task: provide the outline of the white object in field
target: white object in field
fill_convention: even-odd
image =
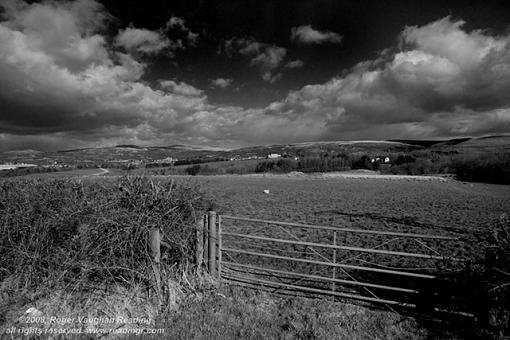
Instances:
[[[31,307],[24,313],[30,316],[37,317],[42,315],[43,313],[37,309],[33,307]]]
[[[270,192],[270,191],[266,189],[264,190],[263,191],[264,194],[269,194]]]

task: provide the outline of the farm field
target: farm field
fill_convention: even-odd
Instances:
[[[5,179],[7,194],[15,190],[25,198],[18,198],[26,207],[23,214],[18,213],[19,204],[6,204],[10,213],[9,221],[33,228],[25,221],[39,221],[36,225],[51,227],[56,231],[63,227],[67,235],[74,240],[70,227],[78,217],[67,211],[80,211],[84,217],[99,222],[98,227],[130,240],[119,226],[123,225],[139,230],[158,220],[165,232],[173,230],[174,223],[168,224],[165,213],[181,206],[178,192],[205,202],[196,208],[201,212],[210,207],[222,215],[237,215],[271,220],[300,222],[330,226],[462,236],[460,243],[428,243],[429,247],[440,253],[461,257],[483,255],[483,239],[489,233],[491,221],[509,210],[509,187],[500,185],[471,184],[441,179],[419,180],[415,179],[359,178],[330,178],[318,176],[154,176],[122,178],[111,172],[96,176],[102,169],[74,173],[72,178],[37,180],[30,178]],[[218,310],[228,314],[233,310],[241,311],[253,301],[258,308],[266,304],[261,298],[278,305],[269,319],[284,324],[288,318],[299,320],[302,311],[295,299],[274,300],[270,295],[256,293],[246,301],[237,297],[243,293],[226,284],[220,294],[212,293],[211,298],[190,303],[182,302],[182,310],[160,317],[164,326],[173,329],[173,322],[183,322],[190,326],[176,329],[177,334],[184,334],[196,325],[202,332],[201,324],[215,324]],[[263,227],[258,223],[224,221],[224,230],[268,237],[303,240],[313,242],[331,244],[331,233],[300,228],[281,228],[274,225]],[[360,325],[352,332],[359,332],[367,327],[376,332],[391,332],[391,327],[405,324],[406,332],[423,336],[424,328],[411,319],[385,312],[373,312],[357,306],[352,321]],[[318,260],[322,257],[331,258],[330,248],[325,250],[267,243],[262,245],[255,242],[224,237],[224,246]],[[413,262],[407,258],[398,259],[371,254],[356,257],[347,251],[338,253],[338,263],[353,264],[384,268],[406,268],[423,266],[423,262]],[[389,241],[392,247],[380,249],[426,252],[419,244],[414,244],[398,239],[385,240],[384,237],[339,233],[338,244],[368,247],[377,246]],[[244,262],[263,267],[330,277],[332,271],[313,265],[293,265],[277,260],[256,261],[238,256],[224,254],[224,260]],[[412,280],[392,281],[350,270],[346,272],[337,271],[337,279],[354,278],[359,281],[421,290]],[[346,308],[341,303],[333,306],[326,300],[317,303],[310,299],[307,303],[311,309],[335,310],[330,316],[332,325],[336,322],[336,315]],[[410,301],[411,297],[371,289],[379,298]],[[336,285],[337,292],[367,295],[355,287]],[[326,284],[311,280],[300,280],[302,284],[323,289],[330,288]],[[168,180],[173,180],[181,190],[177,192],[169,185],[170,191],[161,190]],[[255,321],[266,325],[266,312],[254,315]],[[9,315],[18,315],[29,307],[10,308]],[[420,269],[436,273],[443,267],[428,266]],[[33,209],[33,202],[41,199],[41,208]],[[49,308],[41,302],[35,306],[48,312]],[[188,212],[184,215],[190,219],[188,227],[193,224],[193,217]],[[149,213],[147,208],[156,204],[158,208]],[[174,256],[177,248],[162,255]],[[112,261],[124,261],[122,256],[111,258]],[[29,217],[44,213],[45,219]],[[280,277],[281,282],[291,282],[290,278]],[[178,224],[179,231],[191,231]],[[126,246],[119,243],[119,255]],[[290,316],[278,316],[281,309]],[[115,215],[104,217],[102,210]],[[286,304],[290,301],[296,306],[291,308]],[[118,212],[132,214],[128,218]],[[174,259],[165,264],[174,266]],[[76,180],[84,186],[74,186]],[[380,321],[372,324],[373,317]],[[137,216],[145,214],[147,220]],[[111,245],[97,249],[110,249]],[[194,323],[198,313],[200,321]],[[248,322],[242,318],[235,322]],[[333,329],[327,324],[323,329]],[[62,211],[61,217],[54,210]],[[202,194],[195,190],[198,185]],[[204,303],[211,307],[202,308]],[[118,190],[127,186],[128,190]]]
[[[468,232],[483,232],[490,221],[510,211],[510,186],[450,181],[389,180],[374,178],[321,178],[278,176],[232,176],[220,176],[172,177],[178,180],[195,181],[201,185],[203,190],[214,198],[216,211],[221,214],[237,215],[257,218],[327,225],[343,225],[346,221],[346,214],[352,217],[366,215],[391,217],[422,223],[423,227],[415,226],[421,232],[446,233],[453,229]],[[366,224],[357,226],[365,228],[374,228]],[[262,192],[266,189],[270,191],[269,196]]]
[[[443,256],[472,261],[483,259],[485,253],[486,239],[491,233],[491,226],[501,215],[510,211],[510,191],[508,186],[480,184],[441,180],[389,180],[381,178],[321,178],[277,176],[218,176],[194,178],[215,201],[213,207],[219,214],[338,227],[458,237],[458,240],[417,240],[391,236],[358,234],[346,232],[338,233],[337,244],[348,246]],[[362,254],[346,250],[337,252],[337,262],[349,265],[416,271],[448,277],[461,268],[464,262],[431,260],[376,254]],[[257,236],[329,244],[333,242],[332,232],[295,227],[291,228],[268,224],[229,220],[224,218],[222,224],[224,231]],[[271,241],[257,241],[240,237],[226,236],[222,240],[224,247],[268,254],[319,261],[333,258],[332,249],[282,244]],[[227,252],[223,255],[226,262],[236,262],[274,269],[331,277],[333,269],[318,265],[288,262],[284,260]],[[355,271],[336,273],[337,277],[375,283],[417,288],[427,282],[396,279]],[[324,288],[323,283],[309,282],[315,287]],[[344,292],[351,293],[356,292],[348,287]],[[383,295],[391,299],[395,295]]]

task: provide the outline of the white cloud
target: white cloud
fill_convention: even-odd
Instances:
[[[386,52],[377,60],[360,63],[344,76],[334,78],[323,84],[306,86],[297,91],[291,91],[285,99],[266,108],[271,117],[285,117],[290,120],[306,122],[313,117],[317,134],[326,138],[358,138],[363,136],[406,137],[418,138],[430,136],[444,136],[501,132],[509,130],[510,86],[510,36],[491,36],[487,32],[476,30],[468,33],[462,29],[463,22],[445,18],[424,26],[405,28],[401,35],[402,51],[392,55]]]
[[[159,32],[145,29],[140,29],[132,27],[129,27],[120,31],[115,40],[116,45],[124,47],[127,50],[141,52],[147,54],[157,54],[163,50],[171,47],[176,48],[182,48],[183,45],[173,44]]]
[[[214,87],[224,88],[228,87],[232,84],[233,80],[229,78],[218,78],[211,81],[211,86]]]
[[[295,61],[290,61],[285,64],[285,68],[293,69],[296,68],[300,68],[304,66],[304,62],[300,60],[293,60]]]
[[[286,49],[281,47],[273,46],[268,46],[261,51],[255,56],[250,60],[250,65],[255,66],[259,66],[262,70],[266,70],[268,71],[276,69],[280,64],[285,57],[286,53]]]
[[[282,73],[273,74],[270,72],[266,72],[261,75],[261,76],[263,80],[272,84],[281,79],[283,75],[282,74]]]
[[[200,34],[192,32],[187,26],[186,27],[185,20],[179,17],[173,16],[167,21],[166,26],[166,30],[171,30],[177,28],[186,34],[185,38],[186,38],[187,43],[191,45],[192,46],[196,46],[199,36],[199,35]]]
[[[310,25],[301,25],[303,26],[295,27],[291,28],[291,39],[304,43],[309,44],[320,44],[328,42],[331,43],[341,43],[343,37],[337,33],[329,31],[320,31],[315,29]]]
[[[161,139],[168,138],[176,140],[187,136],[192,127],[187,125],[187,120],[196,112],[211,108],[201,90],[185,83],[168,81],[163,83],[165,91],[155,89],[141,80],[146,64],[136,61],[130,54],[121,52],[92,54],[83,52],[79,55],[61,53],[72,44],[81,46],[94,39],[101,42],[99,51],[106,51],[105,39],[98,31],[99,27],[81,27],[71,8],[51,3],[21,6],[11,10],[7,20],[0,23],[0,104],[2,111],[0,118],[0,133],[19,144],[35,140],[35,136],[58,134],[54,141],[70,140],[76,145],[99,140],[106,143],[110,140],[130,139],[134,135],[141,143],[143,138]],[[64,30],[59,31],[60,38],[58,42],[52,43],[53,30],[32,30],[30,25],[38,20],[23,20],[34,12],[43,12],[49,26],[61,18],[65,18]],[[94,13],[81,13],[92,18]],[[79,68],[73,66],[76,61],[80,62]],[[97,11],[102,7],[89,6]],[[13,139],[12,135],[20,135]]]
[[[164,81],[160,81],[162,88],[166,89],[174,93],[183,95],[188,96],[201,96],[203,93],[203,91],[196,88],[191,85],[187,84],[183,82],[178,82],[171,80],[162,80]]]
[[[186,27],[185,20],[179,17],[172,16],[167,22],[165,28],[154,31],[141,28],[128,27],[125,29],[120,31],[115,40],[115,45],[123,47],[130,52],[140,52],[146,54],[157,54],[165,50],[172,57],[172,51],[185,48],[184,44],[186,43],[192,46],[196,46],[200,34],[193,32]],[[181,39],[170,40],[166,35],[168,30],[176,29],[177,28],[185,33]]]
[[[173,16],[167,21],[166,25],[168,29],[169,28],[173,28],[178,27],[183,30],[188,30],[186,26],[185,25],[185,20],[179,17]]]
[[[287,51],[285,48],[260,42],[247,38],[239,38],[235,37],[225,42],[223,51],[220,47],[219,53],[224,51],[227,56],[230,57],[236,52],[242,55],[250,58],[250,66],[254,67],[258,67],[261,73],[261,78],[268,82],[273,83],[280,79],[282,76],[281,72],[276,75],[272,73],[280,66],[286,57]]]
[[[14,31],[21,29],[30,38],[25,41],[27,48],[33,51],[44,49],[46,55],[54,60],[56,64],[73,70],[81,69],[91,62],[101,62],[107,55],[104,38],[96,33],[103,28],[109,17],[103,10],[102,5],[93,1],[81,0],[75,2],[62,4],[59,11],[54,5],[36,3],[29,5],[22,2],[8,1],[3,4],[5,11],[3,15],[7,20],[2,24]]]

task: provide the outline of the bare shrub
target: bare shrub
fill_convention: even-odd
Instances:
[[[9,277],[15,277],[18,285],[28,289],[35,287],[65,287],[74,289],[114,283],[140,283],[147,284],[151,282],[150,263],[151,259],[148,244],[148,230],[153,227],[160,228],[165,242],[170,246],[163,255],[168,266],[189,262],[193,255],[196,216],[204,209],[204,199],[196,186],[184,184],[177,185],[171,181],[156,181],[143,177],[123,177],[116,180],[97,180],[86,183],[80,180],[60,179],[29,179],[7,180],[0,183],[0,283]]]

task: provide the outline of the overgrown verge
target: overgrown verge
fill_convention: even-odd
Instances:
[[[169,305],[183,289],[177,283],[194,255],[196,218],[204,211],[205,201],[198,188],[192,184],[176,184],[171,181],[155,181],[145,177],[123,177],[118,179],[81,181],[66,179],[25,179],[0,181],[0,314],[5,315],[19,307],[29,305],[40,307],[47,317],[71,315],[85,317],[112,315],[151,316],[156,312],[161,304]],[[164,240],[167,244],[160,267],[161,276],[158,286],[149,248],[149,228],[160,228]],[[122,304],[108,303],[117,300],[127,302],[122,310]],[[154,299],[154,304],[147,304],[151,295]],[[0,325],[10,320],[0,318]]]
[[[386,311],[371,310],[365,307],[328,300],[311,299],[300,297],[283,297],[261,291],[236,287],[224,287],[221,291],[195,296],[190,296],[189,300],[177,310],[169,312],[157,324],[168,329],[168,337],[174,339],[426,339],[429,332],[414,319]]]
[[[485,254],[481,258],[471,262],[466,262],[463,269],[457,274],[455,284],[460,294],[473,306],[472,311],[476,317],[476,321],[473,337],[487,339],[508,339],[510,335],[510,220],[507,214],[502,214],[499,219],[492,222],[492,226],[487,232],[486,237],[483,241],[485,248]]]
[[[488,310],[488,320],[486,320],[490,329],[499,335],[504,336],[510,336],[510,217],[504,213],[496,223],[489,238],[489,246],[487,249],[485,278],[486,282]]]

